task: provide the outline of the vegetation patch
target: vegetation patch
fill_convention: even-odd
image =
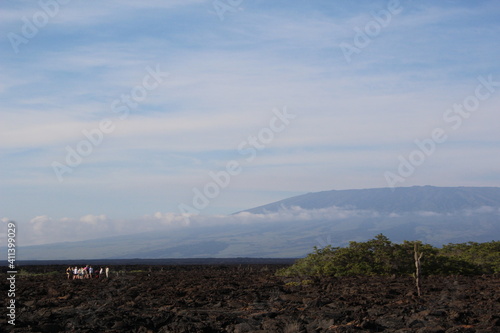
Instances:
[[[302,259],[297,260],[292,266],[278,270],[276,274],[280,276],[353,276],[392,275],[411,275],[415,272],[414,247],[416,242],[422,255],[421,264],[422,275],[475,275],[500,273],[500,241],[494,241],[483,243],[470,242],[457,244],[449,244],[438,248],[428,244],[423,244],[419,241],[405,241],[401,243],[392,243],[384,234],[379,234],[375,238],[365,242],[357,242],[351,241],[347,247],[334,247],[330,245],[323,248],[314,247],[314,252]]]

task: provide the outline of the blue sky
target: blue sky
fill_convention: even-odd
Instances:
[[[188,205],[199,215],[224,215],[303,193],[323,190],[422,185],[451,186],[500,186],[499,132],[500,72],[499,22],[500,4],[496,1],[271,1],[228,0],[114,1],[47,0],[43,1],[2,1],[0,15],[0,142],[0,218],[26,224],[26,244],[68,239],[73,229],[55,239],[49,235],[62,224],[95,227],[91,233],[76,237],[95,237],[103,233],[118,232],[123,221],[182,221],[180,205]],[[193,201],[197,191],[214,182],[209,173],[224,172],[229,161],[236,161],[241,168],[198,210]],[[76,167],[67,166],[67,148],[89,147],[83,131],[94,133],[103,121],[108,121],[108,129]],[[429,142],[436,128],[442,130],[441,140],[426,152],[417,146],[414,140]],[[270,127],[277,111],[291,116],[277,132]],[[122,95],[136,96],[125,116]],[[54,162],[72,169],[58,178]],[[450,112],[454,104],[465,105],[474,111]],[[248,144],[250,137],[265,139],[257,149]],[[410,161],[412,172],[405,172],[402,160]],[[116,229],[97,228],[103,220]],[[345,44],[358,50],[346,56]],[[156,82],[151,72],[162,73]],[[254,159],[244,149],[253,149]]]

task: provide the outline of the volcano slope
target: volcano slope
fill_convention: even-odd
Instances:
[[[65,267],[57,266],[48,268],[61,274],[18,275],[16,282],[16,326],[9,325],[4,314],[0,320],[0,328],[12,332],[394,332],[500,332],[500,276],[474,276],[424,277],[422,284],[423,295],[417,298],[412,277],[366,277],[320,278],[304,280],[283,279],[274,275],[278,265],[237,265],[219,266],[205,265],[201,266],[156,266],[112,267],[110,279],[66,280]],[[7,281],[4,277],[1,282],[3,291],[8,290]],[[33,272],[42,268],[29,265],[26,270]]]

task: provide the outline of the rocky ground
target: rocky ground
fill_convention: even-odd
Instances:
[[[467,277],[425,277],[422,284],[423,297],[417,297],[412,277],[361,277],[357,278],[287,279],[274,276],[277,265],[241,265],[209,266],[159,266],[112,267],[110,279],[66,280],[65,267],[43,267],[44,271],[57,270],[61,274],[18,275],[16,279],[16,326],[9,325],[4,314],[0,320],[0,331],[19,332],[293,332],[500,332],[500,277],[487,276]],[[7,280],[2,278],[2,290],[7,294]],[[27,270],[35,271],[43,269],[29,266]]]

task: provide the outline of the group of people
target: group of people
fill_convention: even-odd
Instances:
[[[104,277],[109,278],[109,267],[101,268],[97,271],[91,266],[87,265],[84,267],[69,267],[66,269],[67,279],[83,279],[102,278]]]

